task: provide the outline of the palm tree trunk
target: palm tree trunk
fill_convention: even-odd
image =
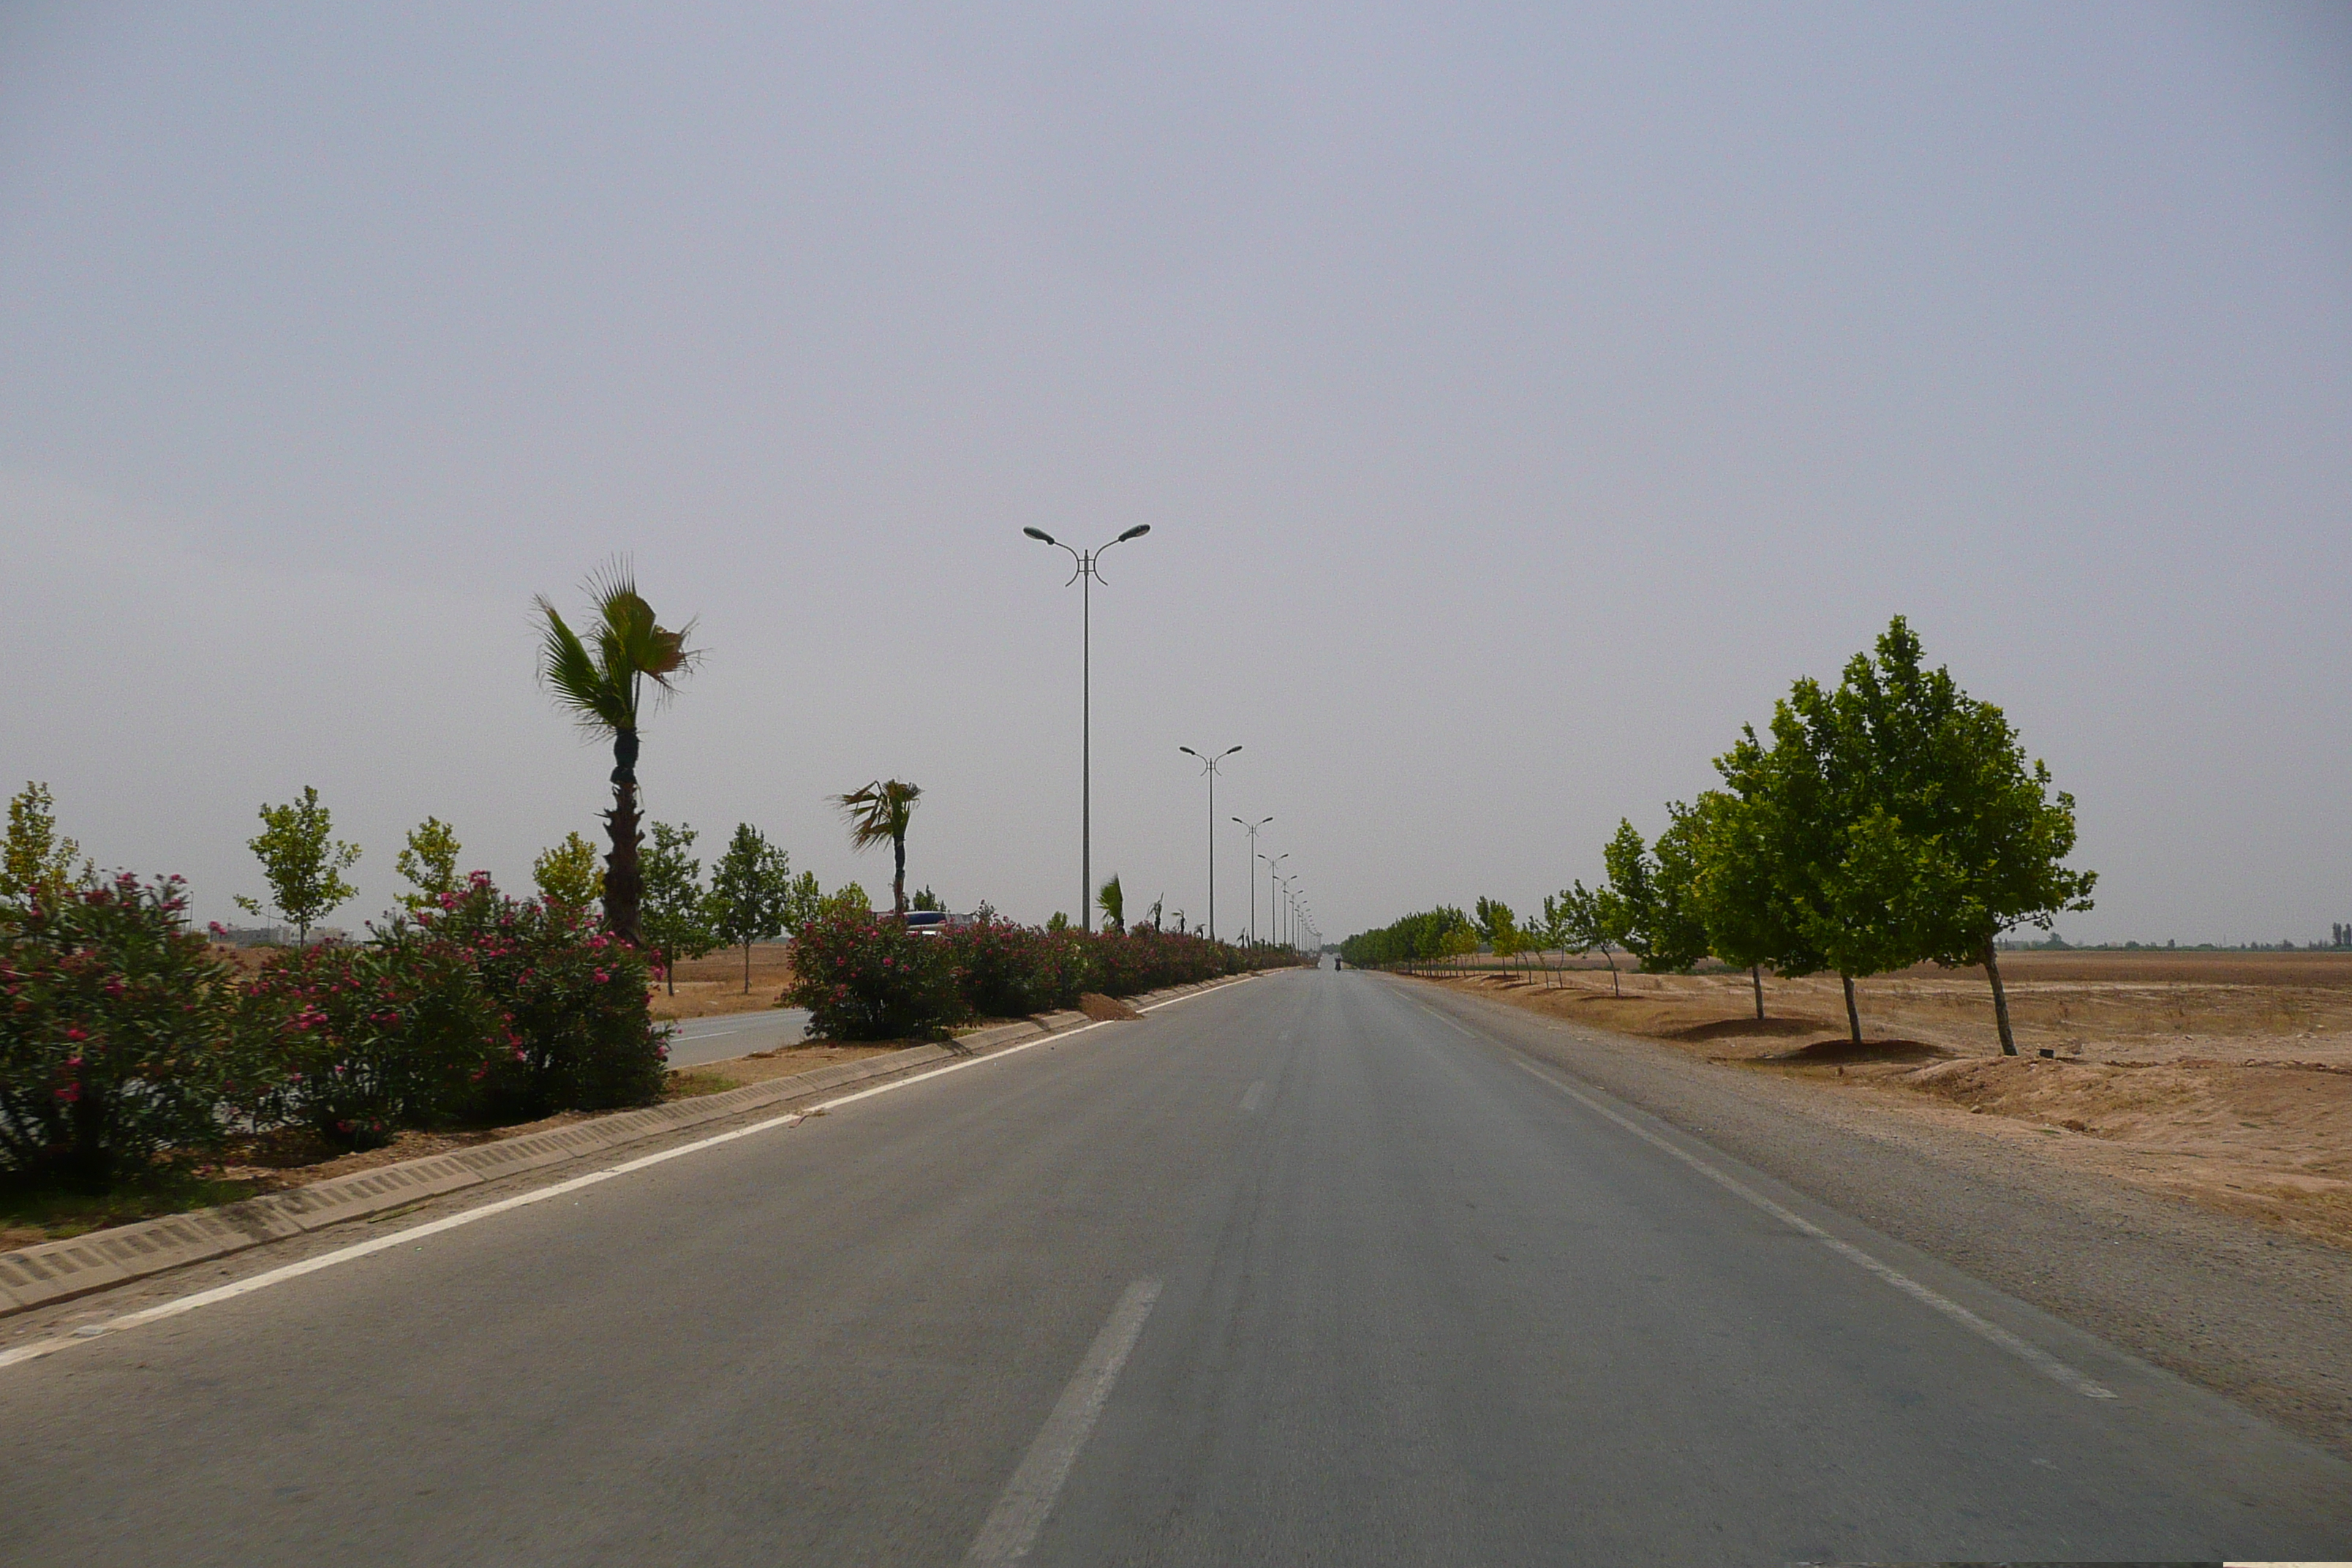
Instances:
[[[1853,981],[1852,975],[1841,973],[1844,997],[1849,1021],[1852,1043],[1858,1047],[1863,1044],[1863,1040]]]
[[[904,887],[906,857],[903,836],[894,836],[894,911],[901,924],[905,923],[908,908]]]
[[[1989,940],[1984,948],[1983,960],[1992,991],[1999,1036],[2003,1056],[2013,1057],[2019,1055],[2014,1039],[2005,990],[1998,967],[1994,943]]]
[[[605,928],[610,934],[634,946],[643,945],[638,923],[643,887],[638,856],[642,840],[634,766],[638,752],[638,737],[634,730],[616,731],[614,744],[615,766],[611,776],[614,805],[605,816],[612,847],[607,858],[604,905]]]

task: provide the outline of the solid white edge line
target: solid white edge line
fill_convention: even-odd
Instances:
[[[993,1062],[1044,1044],[1069,1039],[1101,1026],[1098,1021],[1014,1044],[994,1051],[663,1151],[638,1157],[548,1186],[498,1201],[106,1321],[100,1334],[55,1336],[0,1352],[1,1369],[100,1341],[114,1332],[173,1317],[513,1210],[543,1202],[617,1177],[773,1129],[792,1127],[809,1116],[961,1070]],[[1193,992],[1139,1010],[1148,1013],[1207,993]]]
[[[1159,1280],[1139,1279],[1128,1286],[1070,1380],[974,1540],[965,1561],[974,1564],[1005,1564],[1018,1562],[1029,1553],[1140,1333],[1161,1289]]]
[[[2112,1392],[2046,1352],[1875,1258],[1743,1184],[1718,1168],[1528,1062],[1514,1059],[1513,1064],[1630,1132],[1667,1153],[1743,1200],[2028,1364],[2036,1371],[2084,1397],[2102,1400],[2116,1397]]]

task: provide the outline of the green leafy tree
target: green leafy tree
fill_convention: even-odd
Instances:
[[[782,847],[769,844],[760,830],[748,824],[740,824],[724,854],[713,867],[709,908],[710,929],[722,940],[743,948],[744,994],[750,992],[751,947],[756,942],[775,940],[785,932],[788,901],[793,887],[788,855]]]
[[[893,910],[902,920],[908,908],[905,890],[906,841],[912,813],[922,793],[919,786],[898,780],[876,781],[860,789],[835,798],[849,826],[852,847],[860,850],[886,842],[891,845],[894,853]]]
[[[462,848],[452,826],[431,816],[407,834],[404,846],[396,858],[395,869],[417,890],[399,896],[402,905],[412,913],[422,909],[438,907],[443,897],[456,895],[462,888],[457,867]]]
[[[1686,973],[1709,952],[1705,927],[1696,910],[1693,887],[1696,868],[1696,844],[1686,807],[1670,806],[1670,826],[1653,850],[1626,819],[1602,852],[1609,884],[1594,893],[1598,915],[1613,942],[1636,957],[1643,973]]]
[[[2028,759],[2000,709],[1967,696],[1945,668],[1926,668],[1920,640],[1899,616],[1877,640],[1873,657],[1856,656],[1831,705],[1838,752],[1851,795],[1841,874],[1831,885],[1841,918],[1870,921],[1905,963],[1926,959],[1948,966],[1980,963],[1987,969],[2002,1051],[2017,1054],[1998,964],[1996,939],[2022,923],[2051,931],[2059,913],[2088,910],[2096,874],[2064,867],[2076,837],[2074,798],[2053,789],[2047,765]]]
[[[1045,927],[1046,931],[1059,933],[1072,930],[1072,923],[1065,911],[1055,910],[1050,915]]]
[[[871,896],[857,881],[852,880],[817,900],[813,912],[817,918],[833,914],[872,914]]]
[[[247,845],[260,861],[271,891],[271,904],[240,894],[234,900],[242,910],[257,916],[274,915],[297,928],[299,944],[307,945],[309,929],[357,892],[340,874],[358,863],[362,852],[353,845],[332,839],[331,814],[319,800],[315,787],[306,785],[299,800],[282,806],[263,805],[258,814],[265,829]]]
[[[698,835],[689,826],[655,822],[651,826],[653,847],[642,861],[641,929],[646,947],[659,956],[669,994],[676,995],[675,966],[680,957],[701,957],[718,943],[710,923],[711,902],[701,882],[702,864],[689,853]]]
[[[1727,963],[1749,970],[1756,1018],[1766,1017],[1761,970],[1767,963],[1784,973],[1815,973],[1822,964],[1795,928],[1767,837],[1760,830],[1764,811],[1729,792],[1704,791],[1688,807],[1675,807],[1691,860],[1688,897],[1691,911],[1703,929],[1707,948]]]
[[[702,655],[687,645],[695,624],[672,631],[658,625],[651,606],[639,595],[626,563],[615,560],[585,584],[593,605],[588,641],[573,632],[545,596],[534,601],[542,622],[541,679],[560,705],[589,733],[613,737],[614,765],[611,774],[614,805],[604,816],[611,842],[604,884],[604,926],[612,934],[632,944],[640,944],[641,847],[635,769],[647,682],[652,683],[656,700],[674,694],[677,680],[697,667]]]
[[[1620,943],[1617,913],[1604,907],[1602,896],[1585,888],[1580,880],[1557,895],[1546,897],[1543,918],[1549,932],[1556,932],[1561,951],[1580,954],[1600,950],[1612,974],[1612,995],[1622,995],[1622,983],[1612,952]]]
[[[532,864],[534,883],[543,900],[568,909],[583,910],[603,899],[604,879],[594,847],[575,830],[556,846],[541,852]]]
[[[796,936],[806,922],[818,915],[824,906],[825,898],[819,880],[813,872],[803,871],[792,879],[784,898],[784,922],[787,932]],[[859,901],[858,908],[865,908],[866,893],[853,882],[848,888]]]
[[[78,873],[73,863],[80,854],[79,844],[58,835],[50,790],[45,783],[28,782],[25,789],[11,798],[5,858],[0,859],[0,901],[19,908],[57,901],[63,894],[77,888],[96,886],[95,867],[85,861]]]
[[[1115,874],[1102,885],[1097,896],[1097,907],[1105,917],[1106,930],[1123,934],[1125,930],[1123,889],[1118,876]]]
[[[945,905],[927,884],[925,887],[910,896],[909,906],[913,911],[945,912]]]

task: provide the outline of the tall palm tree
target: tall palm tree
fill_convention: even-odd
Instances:
[[[859,850],[887,841],[894,849],[894,912],[902,922],[908,908],[905,890],[906,837],[912,811],[921,794],[919,786],[896,780],[876,782],[856,791],[835,798],[849,825],[852,846]]]
[[[604,816],[611,841],[603,891],[606,930],[632,944],[640,944],[639,910],[642,890],[635,764],[639,751],[638,725],[649,680],[656,701],[675,693],[675,680],[698,666],[702,653],[687,646],[695,623],[674,631],[660,627],[649,605],[638,595],[627,561],[615,558],[583,584],[591,601],[593,651],[543,595],[534,601],[544,624],[540,676],[559,704],[593,735],[611,734],[614,745],[614,807]]]

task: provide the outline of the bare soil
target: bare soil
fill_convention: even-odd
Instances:
[[[1934,1117],[2010,1141],[2028,1155],[2111,1176],[2341,1247],[2352,1247],[2352,954],[2185,954],[2170,953],[2007,953],[2000,959],[2021,1057],[2000,1057],[1983,971],[1920,968],[1857,983],[1865,1044],[1851,1043],[1836,977],[1765,981],[1767,1018],[1757,1021],[1746,973],[1618,977],[1587,968],[1533,974],[1458,974],[1435,981],[1576,1023],[1647,1037],[1700,1057],[1870,1098],[1907,1114]]]
[[[674,997],[667,984],[657,984],[648,1005],[654,1018],[677,1020],[761,1010],[782,1005],[782,993],[793,979],[789,943],[757,943],[751,950],[749,990],[745,988],[744,951],[740,947],[716,952],[701,959],[681,960],[676,967]]]

